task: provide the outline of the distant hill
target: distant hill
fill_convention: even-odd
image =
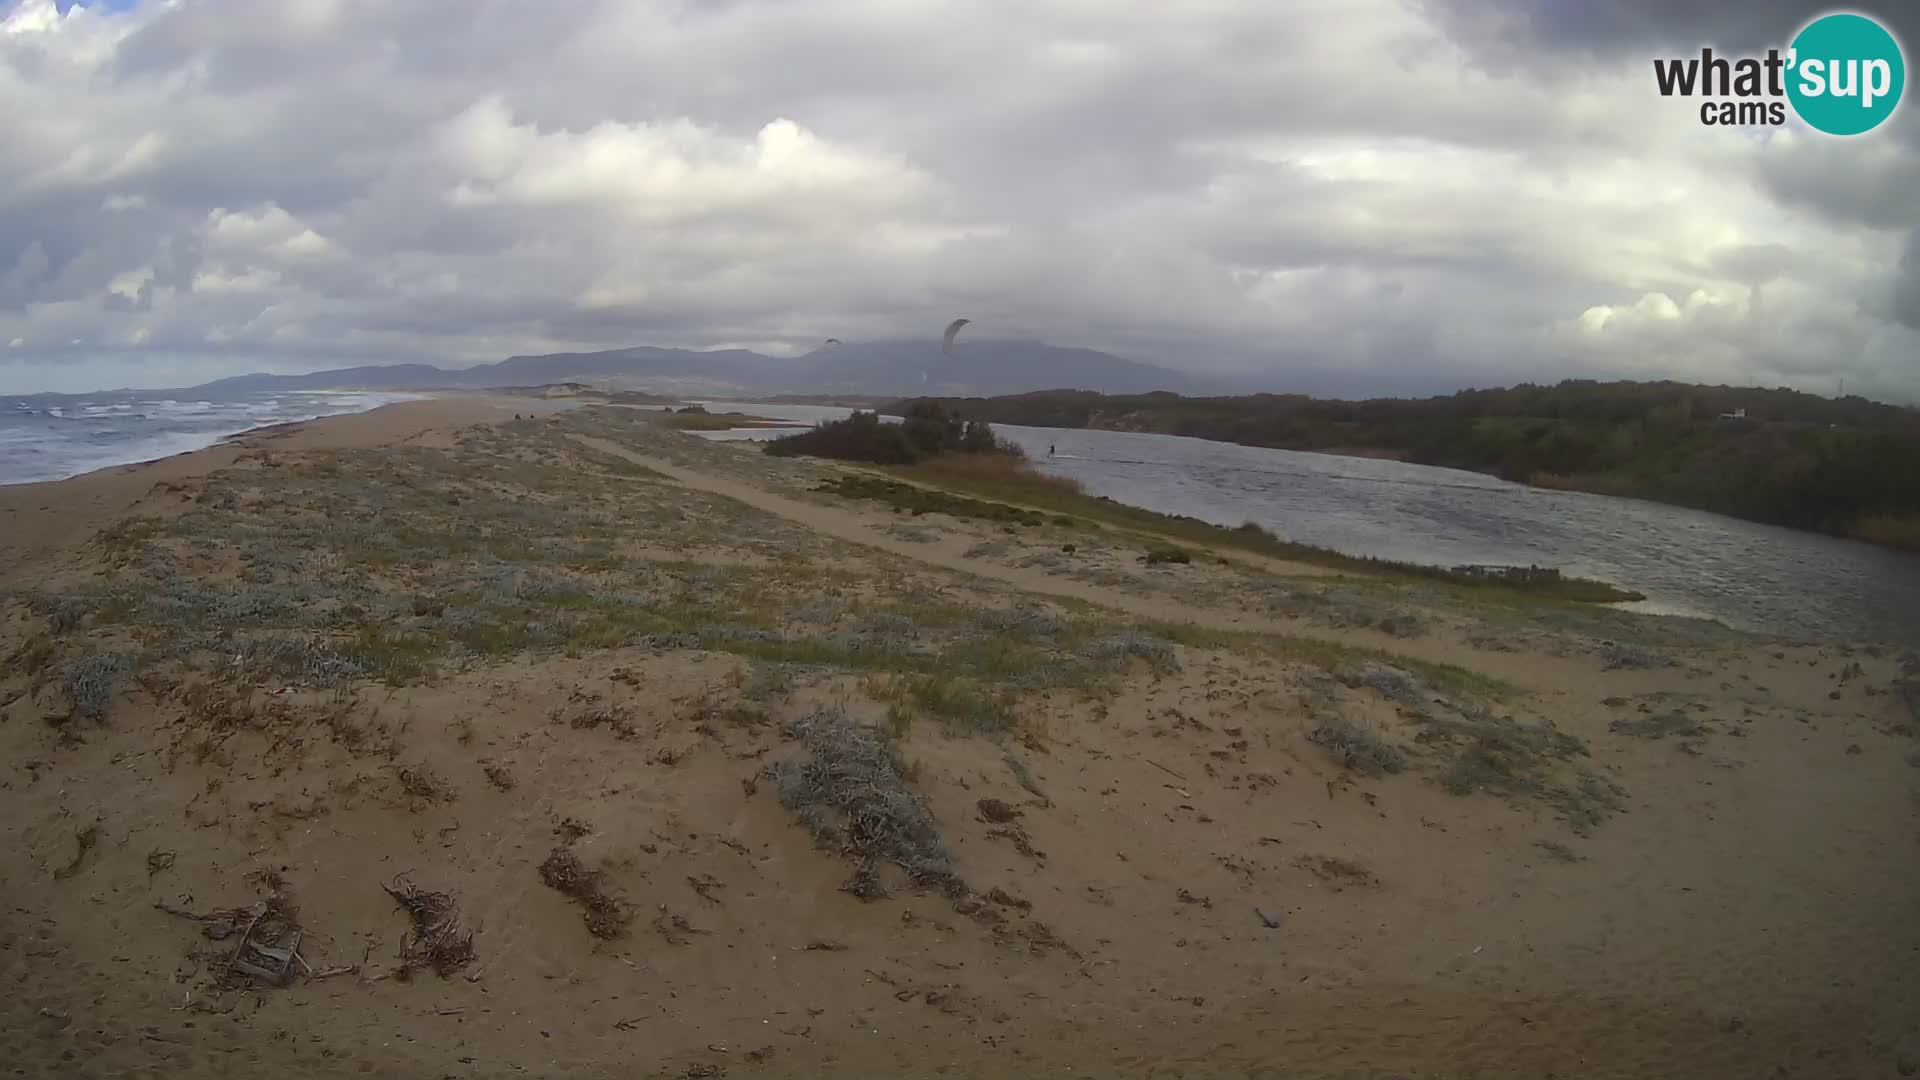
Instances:
[[[423,364],[354,367],[297,375],[252,374],[222,379],[189,389],[210,393],[349,388],[390,390],[524,386],[576,382],[612,388],[685,395],[845,395],[886,396],[910,394],[989,396],[1060,387],[1124,394],[1157,391],[1191,392],[1209,388],[1181,373],[1096,351],[1034,342],[982,339],[958,342],[951,358],[935,343],[920,341],[839,342],[795,358],[777,358],[745,350],[696,351],[643,346],[595,352],[517,356],[495,363],[451,370]]]

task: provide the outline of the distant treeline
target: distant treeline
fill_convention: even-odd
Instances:
[[[1188,398],[1168,393],[1116,396],[1077,391],[1049,391],[993,398],[932,399],[953,415],[1003,424],[1154,432],[1283,449],[1367,454],[1482,472],[1529,484],[1645,498],[1798,528],[1827,531],[1920,551],[1920,412],[1852,397],[1831,399],[1789,390],[1576,380],[1556,384],[1469,391],[1427,399],[1322,400],[1300,395]]]

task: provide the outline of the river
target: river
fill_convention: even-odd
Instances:
[[[1878,641],[1920,646],[1920,557],[1852,541],[1646,501],[1526,487],[1476,473],[1396,462],[1250,447],[1165,435],[995,425],[998,433],[1025,448],[1037,469],[1079,481],[1089,493],[1157,511],[1233,526],[1253,520],[1287,539],[1359,555],[1438,565],[1470,563],[1536,564],[1629,587],[1649,597],[1629,609],[1715,619],[1736,628],[1801,640]],[[845,416],[849,410],[819,407],[713,403],[709,406],[810,423]],[[707,433],[720,438],[770,437],[776,430]]]

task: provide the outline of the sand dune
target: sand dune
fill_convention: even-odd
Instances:
[[[1920,839],[1920,663],[1868,644],[1791,648],[1694,624],[1223,558],[1147,567],[1137,537],[1080,523],[1011,529],[932,514],[911,518],[814,489],[836,470],[660,429],[634,409],[543,411],[530,401],[460,399],[399,405],[149,465],[1,492],[0,604],[0,971],[10,982],[0,1054],[26,1075],[729,1076],[1901,1076],[1920,1070],[1916,839]]]

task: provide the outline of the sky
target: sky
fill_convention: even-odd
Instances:
[[[1920,112],[1911,101],[1875,132],[1840,140],[1801,128],[1703,128],[1695,105],[1657,95],[1652,58],[1778,47],[1824,6],[1771,0],[1195,0],[1157,5],[1093,0],[294,0],[0,0],[0,394],[184,385],[236,373],[407,361],[460,366],[526,353],[652,345],[800,353],[826,339],[934,338],[952,316],[971,316],[970,334],[1083,346],[1275,389],[1416,393],[1564,378],[1660,378],[1854,392],[1902,403],[1920,402]],[[1882,18],[1916,55],[1920,5],[1893,0],[1852,8]]]

